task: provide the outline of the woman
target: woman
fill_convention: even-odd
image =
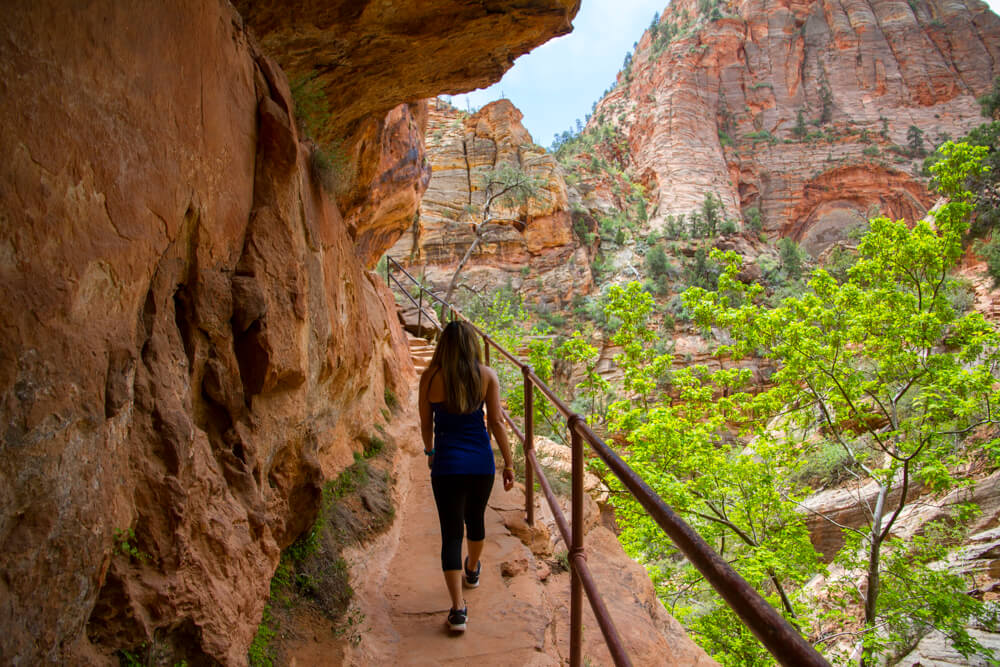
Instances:
[[[451,600],[448,624],[453,631],[465,631],[468,611],[462,595],[462,583],[471,588],[478,586],[481,569],[480,557],[485,541],[484,512],[494,482],[495,468],[489,433],[495,437],[504,459],[503,481],[505,492],[513,487],[514,476],[510,448],[501,414],[498,377],[492,369],[481,363],[478,337],[472,326],[466,322],[452,321],[443,331],[430,364],[421,377],[418,401],[424,447],[431,473],[431,481],[442,533],[441,563]],[[462,560],[463,527],[468,530],[468,556]],[[484,421],[484,404],[488,418],[489,432]]]

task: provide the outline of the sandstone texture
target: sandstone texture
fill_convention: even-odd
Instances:
[[[324,75],[345,133],[350,181],[327,194],[314,176],[313,146],[300,135],[288,82],[280,67],[257,46],[242,17],[227,2],[181,0],[175,3],[97,1],[70,13],[59,2],[18,2],[4,8],[0,66],[0,323],[0,412],[4,426],[0,474],[0,654],[6,664],[111,664],[115,650],[144,648],[165,664],[244,664],[281,550],[312,522],[322,483],[345,466],[382,415],[388,395],[404,396],[415,379],[391,295],[367,270],[405,227],[428,180],[421,145],[425,106],[414,98],[492,81],[516,54],[568,28],[576,2],[534,2],[528,10],[471,3],[326,3],[324,11],[368,27],[309,19],[310,56],[331,65]],[[308,13],[304,3],[272,3],[249,13],[275,34],[294,29]],[[384,51],[367,51],[374,29],[411,45],[406,67],[387,64]],[[459,32],[480,44],[482,59],[450,47]],[[437,61],[462,63],[459,73]]]
[[[522,114],[506,99],[489,104],[471,116],[439,100],[432,100],[426,134],[428,157],[432,173],[430,184],[409,232],[402,235],[388,254],[423,277],[443,294],[458,264],[475,238],[474,226],[481,221],[485,202],[484,178],[499,168],[517,168],[535,181],[535,194],[529,200],[490,211],[499,219],[482,226],[483,239],[462,271],[460,298],[467,299],[470,292],[489,299],[493,291],[508,284],[531,294],[531,298],[560,310],[575,296],[588,293],[592,288],[588,253],[574,236],[566,183],[555,159],[535,143],[521,123]]]
[[[696,211],[709,192],[720,197],[729,218],[743,220],[754,207],[761,213],[764,230],[773,235],[790,236],[815,255],[877,211],[895,218],[919,219],[931,204],[920,169],[921,158],[909,151],[911,126],[920,129],[927,151],[948,137],[958,137],[982,121],[976,97],[989,90],[1000,71],[1000,19],[982,2],[867,0],[843,4],[823,1],[780,3],[752,0],[713,3],[711,13],[700,14],[695,0],[677,0],[666,8],[656,31],[644,33],[630,67],[620,73],[617,86],[598,103],[589,126],[612,123],[627,136],[632,171],[650,188],[656,208],[651,224],[661,226],[667,215]]]

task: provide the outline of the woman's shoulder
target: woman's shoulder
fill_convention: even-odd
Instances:
[[[480,372],[484,378],[488,379],[497,380],[498,378],[495,370],[491,367],[485,364],[479,363]]]
[[[427,388],[431,380],[432,380],[439,369],[439,366],[429,366],[424,369],[419,378],[419,386],[422,388]]]

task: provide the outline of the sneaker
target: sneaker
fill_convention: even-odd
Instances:
[[[477,564],[477,568],[474,572],[470,572],[467,567],[468,563],[468,558],[466,557],[463,568],[464,572],[464,583],[469,588],[474,588],[479,586],[479,578],[481,570],[481,559]]]
[[[462,609],[451,609],[447,620],[450,630],[459,632],[463,632],[466,630],[467,618],[467,606]]]

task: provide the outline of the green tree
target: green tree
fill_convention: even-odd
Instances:
[[[866,664],[886,649],[887,640],[877,631],[889,621],[954,629],[956,609],[966,608],[966,601],[936,590],[938,605],[927,618],[926,609],[902,605],[903,596],[882,594],[888,565],[887,552],[894,558],[911,544],[893,544],[892,529],[905,508],[914,501],[914,487],[919,483],[934,491],[945,491],[959,483],[952,472],[966,459],[960,437],[980,425],[1000,420],[991,410],[999,397],[995,389],[999,359],[997,334],[979,313],[957,314],[948,301],[949,271],[963,254],[961,243],[972,207],[965,181],[980,170],[985,148],[950,144],[942,147],[943,160],[933,167],[941,194],[951,199],[936,212],[933,223],[920,220],[911,229],[903,222],[876,218],[858,248],[859,257],[842,285],[823,270],[815,271],[803,296],[786,298],[774,309],[759,304],[761,289],[738,282],[740,258],[733,253],[716,253],[716,259],[727,262],[716,293],[692,288],[684,298],[702,325],[722,327],[735,341],[719,351],[737,357],[759,353],[778,362],[780,368],[771,378],[774,388],[757,396],[752,405],[760,406],[768,395],[787,412],[785,418],[803,428],[820,420],[819,444],[834,444],[843,450],[851,475],[877,483],[876,499],[865,506],[868,523],[858,528],[842,527],[849,538],[840,558],[863,568],[866,586],[844,588],[845,602],[864,606],[863,626],[857,632]],[[907,561],[912,577],[934,581],[919,558]],[[956,648],[965,652],[974,642],[953,636]],[[989,451],[1000,452],[999,438],[987,444]]]
[[[624,350],[615,360],[626,376],[623,397],[609,406],[609,429],[626,435],[627,446],[624,454],[630,465],[736,569],[794,621],[805,612],[792,592],[819,568],[801,514],[795,511],[803,492],[786,481],[802,462],[800,446],[768,434],[762,422],[741,433],[753,440],[749,447],[733,447],[730,440],[733,420],[743,420],[742,409],[757,400],[746,390],[753,375],[748,369],[727,368],[711,371],[704,367],[675,369],[669,373],[669,384],[676,401],[656,402],[653,397],[661,387],[673,357],[654,353],[656,334],[651,325],[652,299],[634,283],[609,291],[608,315],[624,322],[612,339]],[[649,568],[658,592],[701,644],[728,665],[770,664],[768,654],[726,607],[720,605],[691,565],[677,566],[677,551],[640,506],[611,479],[612,497],[622,530],[620,538],[625,549]]]
[[[803,110],[799,108],[796,118],[796,123],[793,129],[793,133],[797,138],[802,139],[807,135],[808,131],[805,120]]]
[[[907,140],[909,149],[911,156],[918,157],[923,157],[927,154],[924,145],[924,133],[917,125],[912,125],[908,127],[907,136]]]
[[[583,367],[583,379],[576,384],[576,395],[584,398],[589,401],[589,417],[603,417],[599,410],[599,403],[603,400],[610,388],[608,381],[596,371],[600,356],[599,349],[587,343],[580,331],[574,331],[572,336],[557,347],[555,353],[558,358]]]
[[[781,266],[787,277],[793,280],[798,280],[802,275],[804,266],[805,254],[797,243],[794,240],[784,237],[778,240],[777,246],[779,251],[779,258]]]
[[[705,236],[711,238],[717,235],[721,220],[722,203],[720,199],[710,192],[705,195],[702,206],[701,213],[704,226]]]
[[[655,278],[666,274],[670,268],[670,264],[663,247],[659,245],[655,245],[647,254],[645,259],[648,271]]]

